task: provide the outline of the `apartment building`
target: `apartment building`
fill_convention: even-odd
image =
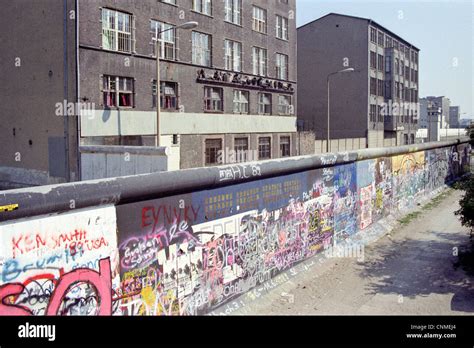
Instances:
[[[458,106],[450,106],[449,111],[449,127],[452,128],[459,128],[460,126],[460,118],[461,114],[460,107]]]
[[[14,65],[16,56],[22,58],[21,67],[15,70],[2,61],[0,71],[6,82],[0,91],[7,96],[0,136],[7,149],[0,156],[0,181],[15,182],[20,186],[79,180],[83,159],[82,148],[88,146],[119,146],[152,147],[158,144],[168,147],[176,160],[172,170],[221,164],[220,152],[239,151],[242,155],[229,158],[237,162],[286,157],[302,152],[297,141],[296,122],[297,109],[295,0],[142,0],[138,1],[116,0],[46,0],[42,1],[20,0],[4,4],[0,16],[0,28],[6,35],[3,44],[9,53],[8,62]],[[58,102],[68,109],[73,104],[73,117],[57,117]],[[198,22],[198,26],[190,30],[174,28],[189,21]],[[159,123],[156,114],[158,92],[161,108]],[[157,84],[157,54],[160,59],[160,80]],[[22,161],[16,161],[14,156],[17,151],[23,154]]]
[[[298,41],[298,124],[306,129],[314,129],[316,141],[327,139],[327,125],[328,97],[327,82],[330,78],[330,150],[334,151],[357,148],[392,146],[414,143],[417,129],[419,85],[419,49],[403,38],[374,21],[370,19],[331,13],[297,29]],[[355,71],[347,73],[336,73],[350,68]]]

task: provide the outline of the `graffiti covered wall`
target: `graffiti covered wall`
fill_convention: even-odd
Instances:
[[[325,157],[326,167],[299,173],[227,186],[222,188],[110,207],[0,224],[0,314],[15,315],[194,315],[207,313],[331,246],[364,234],[378,221],[396,211],[407,211],[423,198],[468,170],[469,154],[464,145],[456,147],[437,149],[334,166],[335,158]]]

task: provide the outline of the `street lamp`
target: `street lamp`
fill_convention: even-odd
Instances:
[[[330,77],[337,74],[344,73],[350,73],[355,71],[355,69],[353,68],[348,68],[335,72],[332,73],[327,76],[327,103],[328,101],[327,110],[327,153],[329,153],[329,148],[330,148],[329,144],[330,140]]]
[[[187,30],[196,28],[199,24],[197,23],[199,22],[191,21],[179,25],[168,28],[168,29],[157,32],[156,39],[155,47],[156,53],[156,110],[156,120],[157,124],[156,127],[156,131],[155,146],[158,147],[160,146],[160,111],[161,107],[160,92],[160,86],[161,88],[160,79],[160,54],[159,39],[162,33],[172,30],[178,29],[182,29]]]

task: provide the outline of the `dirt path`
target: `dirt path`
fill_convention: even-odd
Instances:
[[[413,219],[364,249],[364,261],[359,261],[355,258],[345,258],[329,259],[315,271],[299,274],[287,282],[277,287],[233,314],[280,315],[313,314],[386,314],[415,315],[419,314],[440,315],[474,314],[474,277],[467,275],[463,269],[454,267],[457,261],[456,250],[468,242],[468,230],[462,227],[458,219],[453,212],[458,209],[458,202],[463,192],[451,190],[438,204],[430,209],[420,208],[421,214],[414,214]]]

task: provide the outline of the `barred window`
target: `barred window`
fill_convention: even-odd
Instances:
[[[259,160],[271,159],[271,137],[262,137],[260,138],[259,139],[258,149],[259,155]]]
[[[284,17],[277,15],[276,16],[276,37],[280,39],[287,40],[288,40],[288,19]]]
[[[103,100],[104,106],[109,107],[119,107],[130,108],[134,107],[134,82],[133,78],[104,75],[102,79],[102,88]]]
[[[239,72],[242,71],[242,43],[229,40],[224,40],[225,52],[225,70],[231,70]]]
[[[288,68],[289,64],[288,59],[289,61],[288,56],[283,54],[277,53],[276,56],[276,78],[279,79],[284,80],[288,80]]]
[[[291,115],[292,113],[291,97],[289,96],[283,95],[279,95],[278,102],[278,111],[279,115]]]
[[[208,112],[222,112],[223,110],[223,90],[222,88],[210,87],[205,87],[204,90],[205,93],[204,98],[204,110]]]
[[[205,66],[211,66],[211,37],[210,35],[194,31],[192,33],[192,60],[193,64]]]
[[[168,24],[153,20],[151,20],[152,45],[152,53],[156,58],[156,42],[158,36],[159,47],[160,59],[165,59],[174,60],[176,57],[176,43],[175,30],[173,29],[173,25]],[[162,33],[158,35],[161,31]]]
[[[225,0],[225,21],[239,25],[241,25],[242,21],[242,14],[241,16],[242,8],[242,0]]]
[[[222,139],[206,139],[205,142],[205,165],[208,166],[219,164],[219,154],[222,150]]]
[[[383,55],[378,54],[378,70],[383,71],[384,69],[384,59]]]
[[[253,6],[253,24],[252,26],[253,30],[262,33],[266,34],[267,32],[267,11],[264,9],[260,8],[256,6]]]
[[[178,97],[177,93],[178,87],[177,83],[171,82],[161,81],[160,86],[160,103],[161,109],[174,110],[178,109]],[[152,90],[153,100],[152,106],[156,108],[156,94],[157,90],[156,85],[156,80],[153,80],[152,86]]]
[[[248,114],[249,112],[249,92],[240,90],[234,90],[233,105],[233,112],[237,114]]]
[[[280,139],[280,156],[283,157],[287,157],[291,156],[291,150],[290,141],[290,137],[288,136],[281,136]]]
[[[105,8],[102,11],[102,48],[109,50],[130,53],[132,50],[132,15],[125,13]]]
[[[271,94],[263,93],[259,93],[258,96],[259,103],[258,108],[259,110],[259,114],[268,115],[272,114],[272,107]]]
[[[267,76],[267,50],[262,48],[257,47],[253,47],[253,73],[254,75]]]

